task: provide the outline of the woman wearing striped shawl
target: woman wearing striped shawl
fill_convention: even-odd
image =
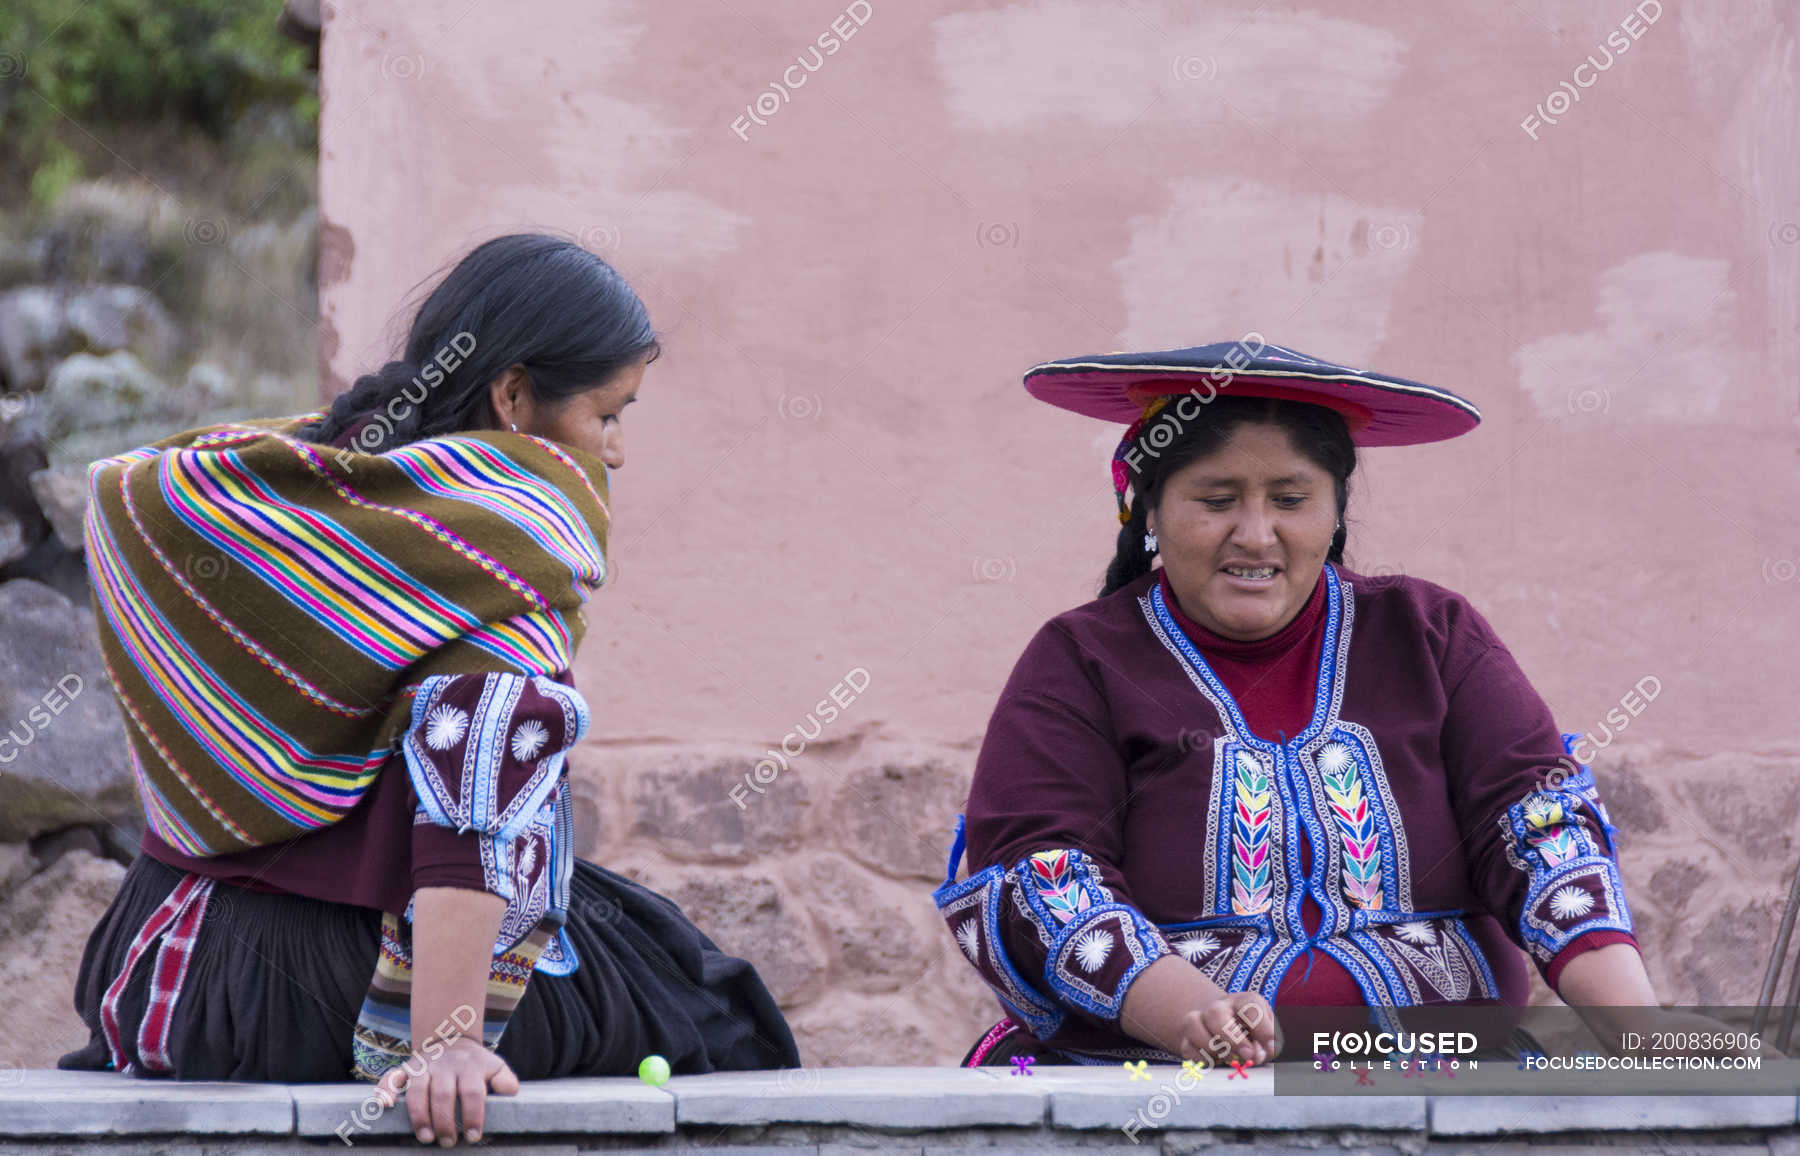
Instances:
[[[581,606],[606,577],[607,469],[623,466],[621,417],[659,348],[642,303],[612,268],[570,242],[523,234],[486,242],[455,267],[418,310],[403,358],[360,380],[322,415],[208,426],[93,465],[87,543],[101,635],[148,823],[142,851],[84,953],[76,1000],[93,1038],[61,1065],[182,1078],[379,1081],[389,1101],[404,1087],[419,1138],[455,1138],[455,1101],[469,1139],[479,1138],[486,1090],[513,1091],[519,1078],[630,1073],[652,1052],[681,1072],[797,1065],[793,1036],[751,965],[722,953],[666,899],[574,855],[566,756],[588,730],[588,709],[569,672],[586,625]],[[455,1089],[448,1116],[427,1103],[431,1085]]]

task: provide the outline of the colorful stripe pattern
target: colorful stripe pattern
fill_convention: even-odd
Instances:
[[[339,451],[302,440],[306,416],[193,430],[91,466],[87,546],[103,649],[130,734],[134,766],[150,827],[189,855],[213,855],[288,839],[337,821],[354,807],[408,725],[415,688],[431,675],[494,672],[553,677],[569,668],[582,633],[581,605],[606,576],[605,468],[597,459],[538,438],[490,430],[429,439],[377,454]]]

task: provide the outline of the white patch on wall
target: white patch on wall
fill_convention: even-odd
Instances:
[[[1762,45],[1737,66],[1741,84],[1721,137],[1722,167],[1752,198],[1748,220],[1752,244],[1769,252],[1761,272],[1766,290],[1760,320],[1772,335],[1767,345],[1769,380],[1781,383],[1791,407],[1793,383],[1800,378],[1800,210],[1800,166],[1794,158],[1794,142],[1800,131],[1800,91],[1794,78],[1800,74],[1800,46],[1793,31],[1770,29]]]
[[[1353,365],[1366,365],[1385,340],[1396,293],[1423,243],[1423,215],[1398,208],[1363,205],[1338,195],[1293,192],[1238,178],[1204,178],[1172,181],[1166,211],[1132,218],[1127,252],[1115,263],[1128,319],[1119,344],[1128,349],[1162,349],[1238,339],[1252,331],[1315,356]]]
[[[683,122],[676,103],[633,82],[627,74],[648,33],[641,0],[593,0],[582,4],[533,6],[528,50],[457,65],[454,45],[471,52],[519,42],[517,10],[493,5],[454,6],[446,33],[415,28],[421,84],[417,85],[422,120],[480,143],[493,168],[463,183],[489,190],[491,219],[548,223],[606,259],[706,262],[736,249],[750,218],[680,185],[680,164],[698,133],[725,128]],[[398,11],[418,20],[430,9],[403,5]]]
[[[1386,99],[1400,74],[1406,44],[1383,29],[1314,12],[1270,12],[1259,9],[1196,11],[1197,6],[1177,3],[1151,4],[1134,13],[1123,6],[1080,0],[1031,0],[996,10],[945,15],[935,22],[937,59],[953,124],[973,130],[1065,129],[1071,119],[1122,128],[1145,114],[1190,120],[1198,105],[1213,104],[1224,114],[1233,109],[1258,121],[1279,120],[1295,125],[1339,124],[1365,117]]]
[[[1772,40],[1781,40],[1774,0],[1681,0],[1680,5],[1672,5],[1682,45],[1681,56],[1689,86],[1708,112],[1719,113],[1728,104],[1745,70],[1745,58]]]
[[[1717,412],[1727,385],[1738,374],[1737,357],[1731,339],[1734,292],[1727,288],[1729,261],[1666,252],[1640,254],[1603,272],[1599,279],[1595,326],[1583,331],[1557,334],[1526,343],[1514,355],[1522,386],[1544,418],[1597,409],[1672,418],[1706,417]]]

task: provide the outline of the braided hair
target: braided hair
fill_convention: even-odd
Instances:
[[[1108,595],[1151,572],[1153,555],[1144,545],[1148,514],[1159,505],[1166,482],[1186,465],[1222,450],[1238,427],[1247,423],[1267,423],[1285,430],[1297,451],[1333,477],[1339,523],[1326,559],[1341,566],[1348,534],[1343,522],[1349,496],[1349,479],[1356,466],[1356,450],[1343,417],[1327,407],[1284,399],[1221,394],[1204,404],[1197,419],[1180,423],[1180,431],[1153,456],[1145,452],[1121,455],[1132,462],[1132,498],[1116,541],[1115,554],[1106,571],[1099,595]],[[1133,440],[1137,427],[1127,437]]]
[[[366,452],[390,449],[419,439],[481,427],[493,419],[488,389],[492,380],[514,366],[525,370],[534,398],[552,405],[604,384],[619,371],[661,351],[643,303],[615,269],[572,241],[541,234],[513,234],[489,240],[466,255],[433,289],[414,317],[401,357],[359,378],[303,436],[326,445],[360,424],[355,445]]]

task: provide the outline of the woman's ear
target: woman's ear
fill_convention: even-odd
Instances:
[[[505,429],[515,424],[523,428],[529,428],[532,408],[529,382],[522,367],[515,365],[495,376],[489,384],[489,403],[500,429]]]

